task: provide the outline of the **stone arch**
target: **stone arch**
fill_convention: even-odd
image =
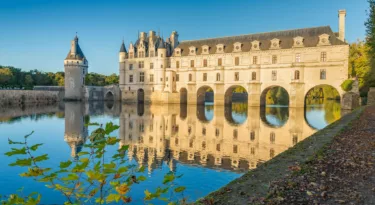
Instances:
[[[310,100],[319,100],[319,99],[323,100],[328,98],[328,99],[332,97],[333,96],[323,96],[325,95],[324,93],[323,86],[325,86],[331,89],[336,92],[338,98],[334,100],[338,100],[341,101],[341,97],[340,90],[338,89],[334,86],[327,84],[318,84],[320,85],[316,85],[306,90],[306,92],[304,96],[305,103],[305,107],[309,101]],[[314,96],[310,95],[309,94],[313,91],[317,93],[314,93]],[[315,90],[313,89],[317,89],[319,90]],[[330,99],[333,100],[335,99]]]
[[[104,100],[107,101],[114,101],[114,95],[112,91],[108,91],[105,95]]]
[[[211,121],[213,118],[213,105],[207,105],[207,106],[200,104],[201,105],[197,105],[197,109],[196,114],[199,121],[203,123],[207,123]]]
[[[248,91],[243,86],[239,85],[233,85],[226,89],[224,99],[225,97],[225,105],[231,105],[233,101],[234,102],[246,102],[247,104],[248,98]],[[242,88],[245,92],[246,93],[232,93],[238,88]]]
[[[180,91],[180,104],[187,104],[188,92],[186,88],[181,88]]]
[[[197,104],[200,105],[204,105],[206,101],[207,102],[214,102],[214,93],[213,89],[209,86],[204,85],[206,86],[201,86],[197,91]],[[208,93],[207,90],[209,90],[209,89],[213,91],[212,93]]]
[[[289,106],[290,100],[290,96],[288,91],[284,86],[278,85],[272,85],[274,86],[270,86],[266,88],[261,92],[260,99],[260,104],[261,106],[265,106],[267,105],[267,101],[266,100],[267,94],[271,89],[276,88],[278,87],[283,89],[287,94],[288,96],[287,100],[288,102],[287,106]]]
[[[145,94],[143,89],[138,89],[137,92],[137,102],[140,103],[144,103],[144,99],[145,95],[144,97]]]

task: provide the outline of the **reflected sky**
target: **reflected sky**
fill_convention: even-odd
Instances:
[[[328,103],[323,106],[311,106],[306,108],[270,107],[263,108],[257,107],[250,107],[242,103],[234,103],[228,107],[207,104],[203,106],[157,105],[131,105],[94,103],[88,104],[66,103],[53,106],[43,107],[37,106],[33,107],[5,109],[0,109],[0,149],[3,153],[9,150],[8,137],[18,139],[34,130],[35,134],[30,139],[30,143],[45,143],[41,151],[50,155],[49,166],[58,166],[60,161],[65,161],[77,157],[93,128],[87,128],[83,125],[89,121],[104,124],[110,121],[120,125],[120,129],[114,133],[121,140],[119,146],[125,144],[130,145],[127,155],[129,162],[141,166],[145,166],[149,179],[132,189],[131,193],[134,199],[134,204],[143,204],[142,198],[144,189],[154,190],[162,181],[164,175],[170,171],[184,175],[176,182],[187,187],[185,194],[191,201],[204,196],[235,179],[239,177],[248,170],[256,168],[257,164],[268,160],[288,149],[330,123],[340,118],[341,113],[337,111],[339,104]],[[18,176],[24,169],[15,167],[3,166],[0,172],[0,194],[7,194],[13,193],[19,188],[25,185],[25,192],[37,190],[43,194],[43,203],[61,204],[64,198],[59,194],[30,179],[25,179]],[[9,164],[13,159],[0,154],[0,160],[5,164]]]

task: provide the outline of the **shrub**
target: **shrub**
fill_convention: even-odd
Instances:
[[[352,88],[352,86],[354,82],[353,80],[346,80],[341,84],[341,88],[345,91],[347,92],[351,90]]]

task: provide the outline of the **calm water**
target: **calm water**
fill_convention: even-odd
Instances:
[[[67,103],[54,106],[6,109],[0,110],[0,151],[3,153],[10,150],[7,139],[21,140],[25,134],[35,131],[34,135],[29,139],[30,143],[45,143],[39,152],[49,153],[50,159],[47,163],[51,167],[59,166],[59,162],[74,158],[81,149],[93,129],[84,127],[85,122],[96,122],[104,124],[110,121],[120,125],[120,129],[112,134],[118,136],[121,141],[119,146],[126,144],[130,145],[127,155],[130,162],[140,166],[145,165],[148,178],[145,182],[132,187],[131,194],[133,198],[133,204],[143,204],[144,191],[146,188],[152,191],[161,184],[164,175],[171,171],[184,176],[176,181],[179,185],[186,186],[185,196],[192,201],[220,188],[250,169],[256,168],[257,164],[266,161],[279,154],[341,117],[340,107],[339,103],[331,101],[320,105],[315,105],[300,109],[284,107],[249,108],[244,104],[237,103],[230,107],[216,106],[208,103],[204,106],[156,105],[125,105],[110,103],[81,104]],[[0,159],[2,163],[0,171],[0,194],[6,194],[15,193],[18,188],[25,187],[24,193],[37,191],[43,194],[42,202],[46,204],[61,204],[64,200],[60,193],[47,188],[41,183],[18,176],[25,169],[7,166],[15,159],[1,154]]]

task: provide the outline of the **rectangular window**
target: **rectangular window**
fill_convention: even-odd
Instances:
[[[258,57],[257,56],[253,56],[253,63],[254,65],[258,64]]]
[[[189,81],[192,81],[192,74],[189,74]]]
[[[133,64],[129,64],[129,70],[132,70],[133,68]]]
[[[176,68],[179,68],[180,66],[180,62],[178,61],[176,61]]]
[[[133,81],[133,75],[129,75],[129,82],[132,83]]]
[[[272,64],[277,64],[277,57],[278,56],[274,55],[272,57]]]
[[[144,68],[144,61],[139,61],[139,68]]]
[[[134,56],[133,52],[130,52],[129,54],[129,58],[133,58]]]
[[[176,80],[178,83],[179,79],[179,74],[176,74]]]
[[[272,71],[272,81],[276,81],[277,79],[277,71],[273,70],[275,71]]]
[[[295,61],[297,62],[301,62],[301,54],[297,53],[299,54],[296,54],[296,58]]]
[[[163,64],[162,65],[161,63],[160,68],[163,68]]]
[[[321,69],[320,72],[320,78],[321,80],[325,80],[326,78],[326,70],[325,69]]]
[[[233,153],[238,153],[238,146],[237,145],[233,145]]]
[[[239,64],[239,57],[235,57],[235,65],[238,66]]]
[[[217,73],[216,76],[216,81],[220,81],[220,73]]]
[[[218,66],[222,66],[222,58],[219,58],[218,61]]]
[[[144,82],[144,72],[140,72],[139,81],[140,82]]]
[[[252,72],[252,80],[256,80],[256,72]]]
[[[150,69],[153,69],[154,68],[154,64],[152,63],[150,63]]]
[[[194,60],[191,60],[190,63],[190,67],[192,67],[193,69],[194,65]]]
[[[207,81],[207,73],[203,73],[203,81]]]
[[[154,82],[154,75],[152,74],[150,74],[150,82]]]
[[[203,62],[203,67],[207,67],[208,66],[207,61],[207,59],[204,59]]]
[[[163,78],[160,78],[160,81],[163,82]]]
[[[235,72],[234,79],[235,81],[239,81],[239,72]]]
[[[154,51],[150,51],[150,57],[154,57]]]
[[[327,58],[327,53],[325,52],[321,52],[321,62],[326,62]]]

